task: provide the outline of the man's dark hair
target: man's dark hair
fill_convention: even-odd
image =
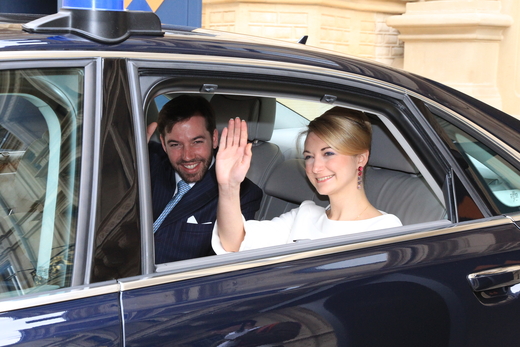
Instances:
[[[205,120],[207,130],[211,136],[216,128],[216,122],[214,112],[209,102],[204,98],[200,96],[185,95],[181,95],[166,103],[159,112],[158,117],[158,122],[157,131],[164,137],[172,130],[173,126],[177,123],[185,121],[196,115],[202,116]]]

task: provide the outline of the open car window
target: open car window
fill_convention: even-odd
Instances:
[[[299,136],[310,120],[322,114],[335,105],[302,99],[284,97],[244,95],[236,96],[216,94],[202,94],[214,107],[217,119],[217,128],[221,131],[229,119],[238,116],[248,121],[250,139],[253,143],[253,159],[248,177],[263,190],[264,198],[255,219],[262,220],[269,220],[298,207],[304,200],[312,200],[318,205],[325,207],[329,204],[327,197],[319,195],[306,177],[302,156],[304,137]],[[416,155],[410,156],[415,150],[389,118],[382,114],[365,110],[373,125],[373,139],[371,155],[366,174],[366,192],[371,203],[380,210],[398,216],[405,226],[434,222],[449,223],[441,188],[431,179]],[[172,92],[168,91],[155,97],[145,107],[148,124],[156,120],[157,115],[165,101],[172,99],[181,94],[193,94],[188,92]],[[274,104],[272,108],[267,107],[274,115],[262,114],[265,104]],[[245,99],[258,107],[241,108]],[[266,127],[266,122],[272,122],[271,127]],[[282,158],[278,159],[278,151],[282,153]],[[378,237],[385,236],[382,231]]]
[[[74,253],[78,191],[79,154],[81,149],[80,135],[83,107],[83,68],[65,68],[61,69],[42,69],[10,70],[0,71],[0,297],[25,295],[34,292],[70,286]]]

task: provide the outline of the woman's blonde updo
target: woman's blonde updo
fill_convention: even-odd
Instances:
[[[334,107],[312,121],[308,124],[308,129],[304,134],[313,133],[339,153],[345,155],[358,155],[370,150],[372,135],[372,129],[371,124],[364,112],[341,107]]]

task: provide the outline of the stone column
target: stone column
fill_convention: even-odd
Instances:
[[[501,13],[501,2],[496,0],[431,0],[406,4],[406,11],[403,15],[390,17],[387,21],[388,26],[398,29],[400,33],[399,38],[405,43],[404,54],[404,69],[441,82],[457,89],[498,108],[502,108],[502,100],[497,84],[500,44],[503,39],[503,30],[511,26],[513,21],[511,17]]]
[[[498,85],[502,98],[503,111],[513,115],[520,119],[520,1],[516,0],[501,0],[502,6],[502,13],[510,14],[514,20],[513,25],[504,31],[504,39],[501,43],[498,73]]]

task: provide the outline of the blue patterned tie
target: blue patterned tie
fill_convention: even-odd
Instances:
[[[177,193],[173,197],[168,203],[164,209],[161,214],[153,224],[153,232],[155,233],[168,215],[180,200],[187,191],[192,187],[181,179],[177,184]]]

